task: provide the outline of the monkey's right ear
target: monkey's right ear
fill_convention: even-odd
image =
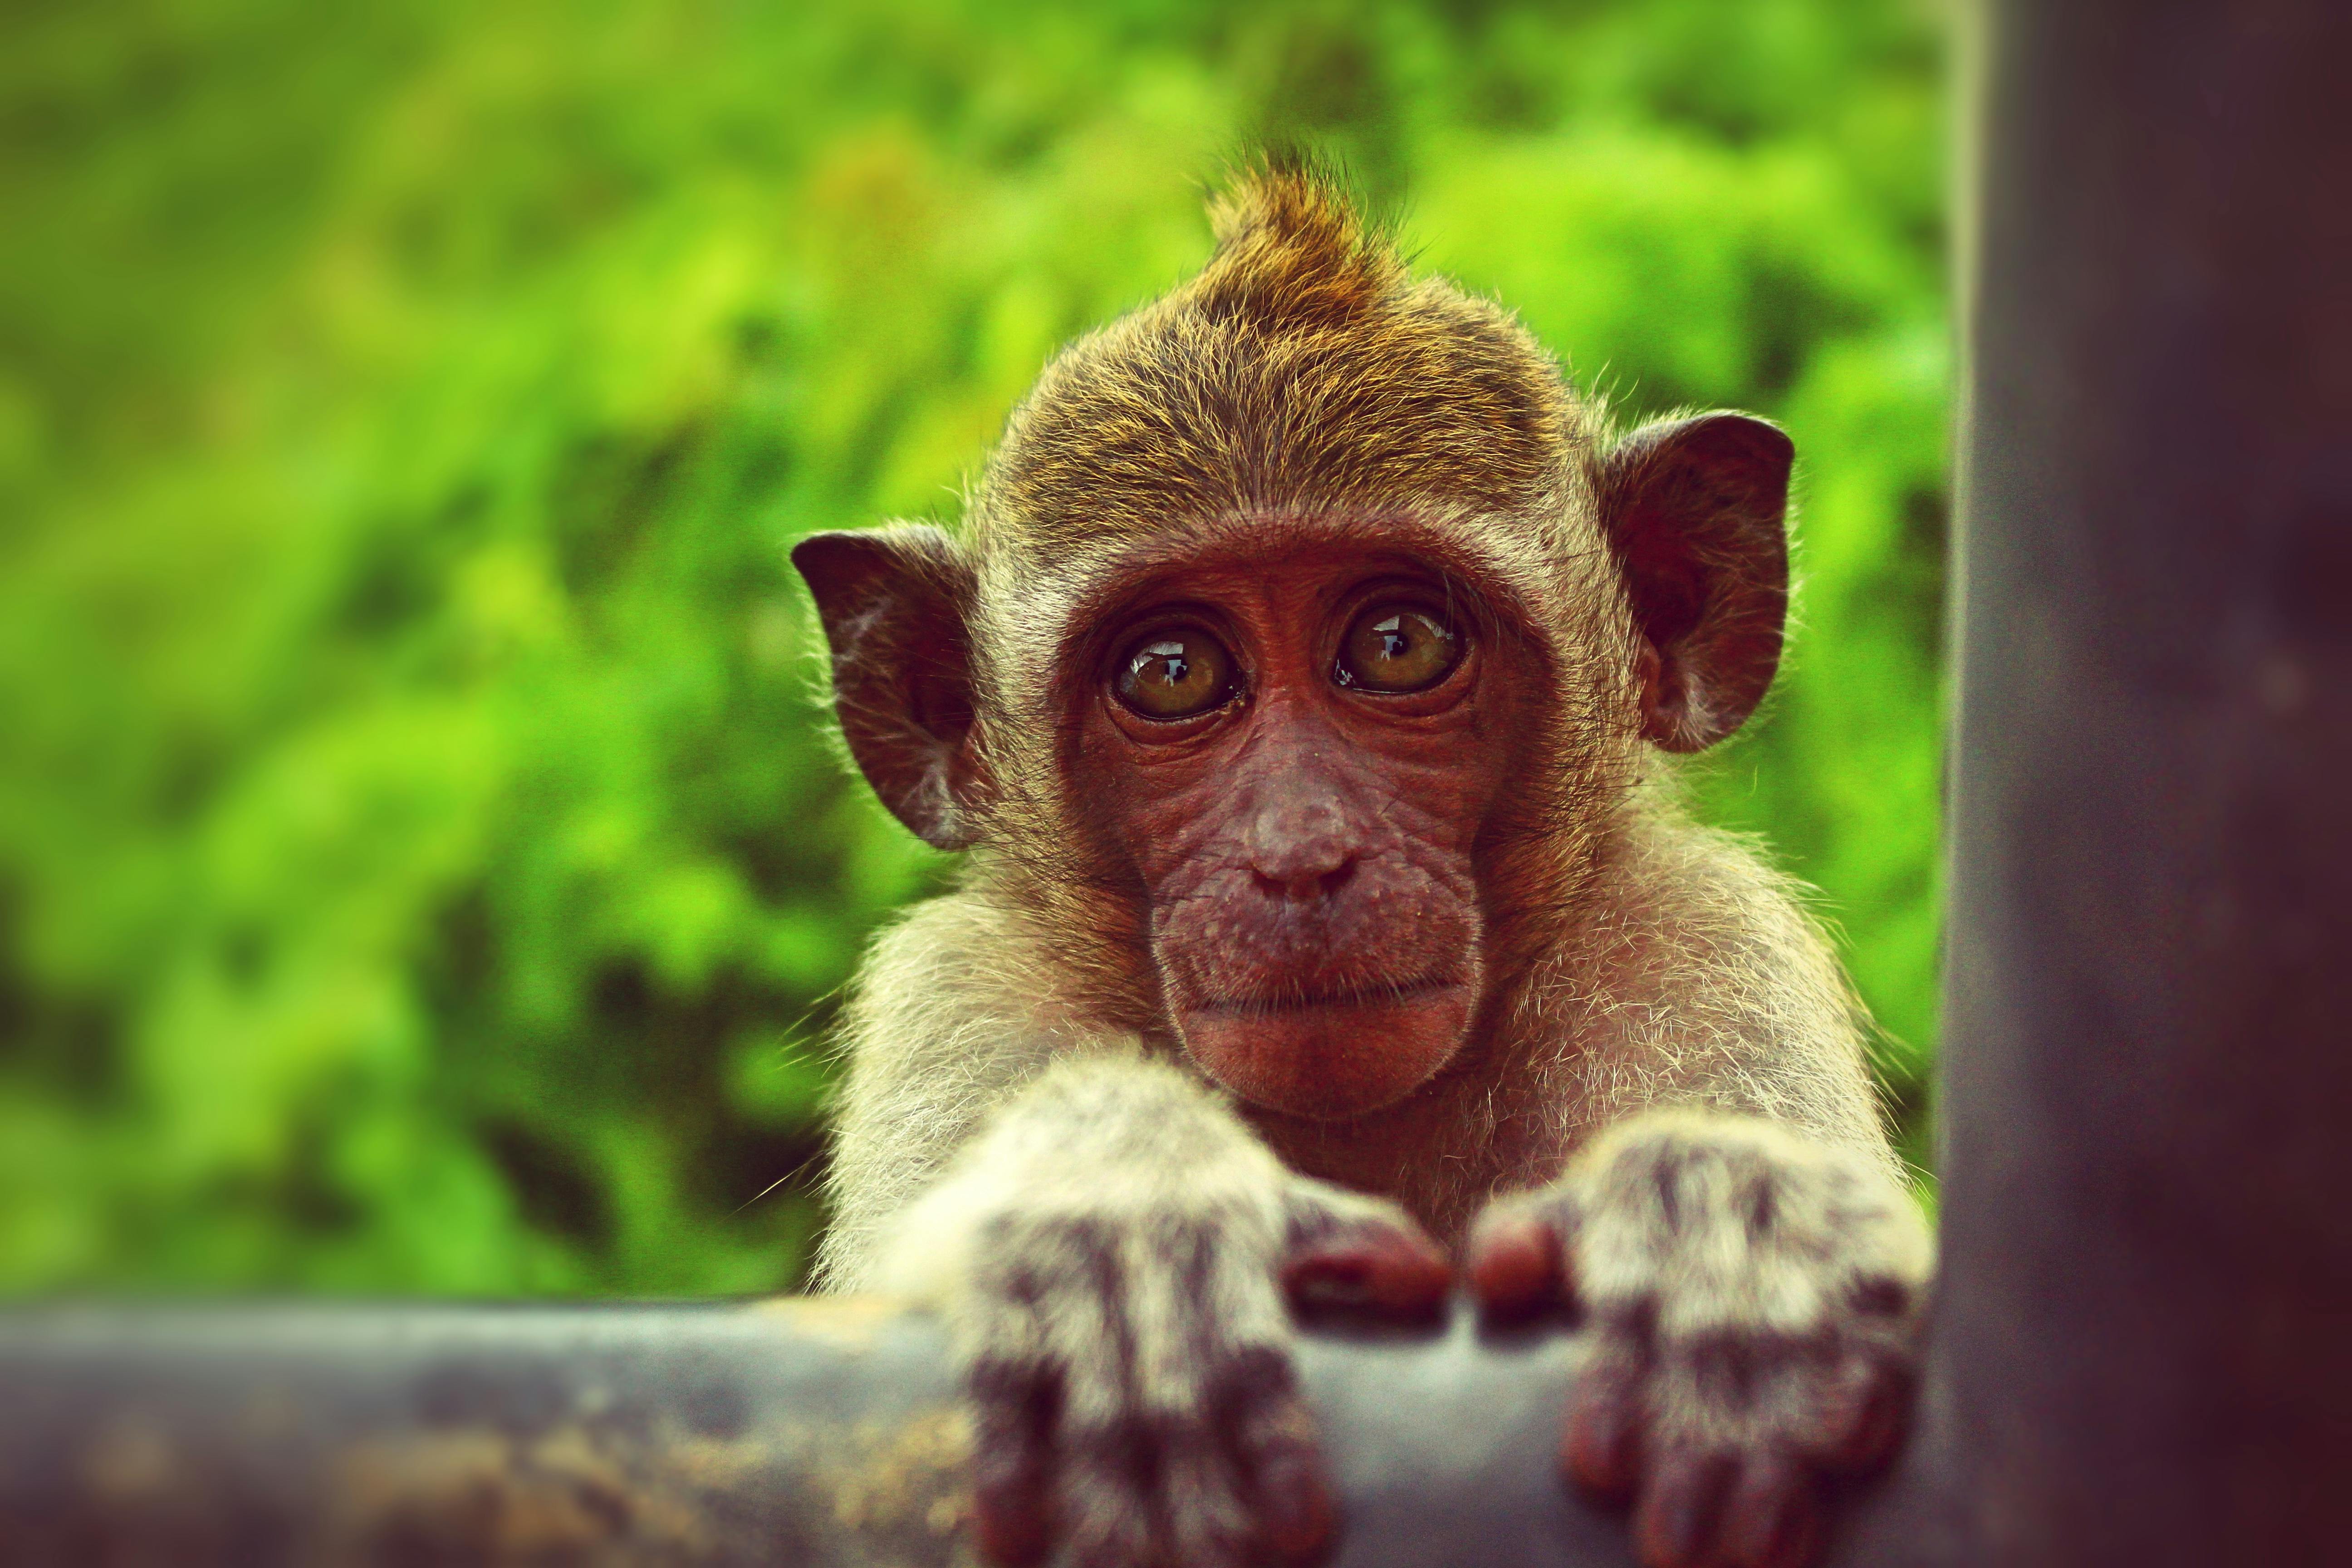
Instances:
[[[794,546],[791,557],[813,592],[831,650],[835,708],[849,750],[884,805],[916,835],[942,850],[966,847],[976,835],[970,802],[979,772],[972,742],[973,707],[968,619],[975,583],[971,566],[944,531],[928,525],[898,524],[875,531],[815,533]]]

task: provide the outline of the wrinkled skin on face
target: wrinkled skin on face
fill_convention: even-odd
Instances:
[[[1097,622],[1092,640],[1098,674],[1079,697],[1075,786],[1145,889],[1150,940],[1171,1022],[1194,1063],[1250,1106],[1314,1121],[1351,1119],[1400,1101],[1444,1068],[1469,1036],[1486,986],[1487,916],[1480,902],[1482,837],[1524,756],[1533,673],[1524,647],[1500,636],[1458,582],[1411,555],[1370,554],[1326,542],[1209,558],[1133,583]],[[1138,664],[1143,679],[1184,689],[1133,698]]]

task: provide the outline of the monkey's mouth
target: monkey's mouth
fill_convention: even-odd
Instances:
[[[1311,1120],[1341,1121],[1370,1113],[1402,1100],[1429,1080],[1455,1055],[1468,1034],[1475,1002],[1475,985],[1453,977],[1433,976],[1408,982],[1336,989],[1219,998],[1174,1007],[1175,1022],[1188,1055],[1213,1078],[1251,1105]]]
[[[1410,982],[1381,982],[1350,988],[1303,993],[1283,993],[1209,1000],[1193,1005],[1186,1010],[1193,1016],[1229,1019],[1265,1017],[1337,1010],[1403,1005],[1441,992],[1456,989],[1464,983],[1448,976],[1430,976]]]

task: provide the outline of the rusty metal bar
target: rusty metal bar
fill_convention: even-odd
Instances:
[[[26,1568],[267,1568],[299,1564],[465,1564],[946,1565],[965,1505],[960,1467],[964,1444],[936,1326],[873,1301],[807,1301],[690,1306],[58,1308],[0,1318],[0,1562]],[[1345,1568],[1457,1563],[1552,1568],[1624,1563],[1623,1527],[1572,1502],[1555,1471],[1559,1415],[1579,1350],[1562,1335],[1483,1336],[1459,1319],[1444,1331],[1310,1337],[1302,1367],[1347,1503]]]
[[[1924,1423],[1903,1475],[1851,1542],[1849,1561],[2065,1565],[2332,1562],[2352,1550],[2352,7],[2338,0],[2001,0],[1989,10],[1960,504],[1958,691],[1943,1095],[1944,1275]]]

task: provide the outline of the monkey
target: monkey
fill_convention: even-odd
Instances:
[[[1573,1312],[1592,1346],[1563,1417],[1561,1465],[1576,1486],[1629,1508],[1638,1553],[1656,1568],[1803,1563],[1819,1542],[1822,1479],[1883,1463],[1905,1424],[1933,1268],[1931,1239],[1886,1138],[1864,1064],[1869,1018],[1800,892],[1748,842],[1694,823],[1675,795],[1672,763],[1738,730],[1776,673],[1790,593],[1785,508],[1794,447],[1776,426],[1732,412],[1683,414],[1622,433],[1503,306],[1413,270],[1335,174],[1306,159],[1268,156],[1237,170],[1209,203],[1214,247],[1202,271],[1054,356],[967,489],[960,521],[812,534],[793,551],[824,628],[839,734],[884,805],[929,844],[963,853],[951,885],[876,938],[849,996],[818,1289],[899,1292],[943,1313],[973,1423],[971,1531],[997,1565],[1308,1563],[1344,1528],[1293,1365],[1299,1312],[1333,1309],[1408,1320],[1439,1311],[1458,1281],[1495,1321]]]

